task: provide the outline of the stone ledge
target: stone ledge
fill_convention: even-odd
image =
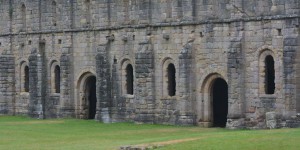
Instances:
[[[278,114],[275,112],[267,112],[266,115],[266,127],[270,129],[283,128],[296,128],[300,127],[300,116],[298,114],[295,116],[291,116],[290,119],[285,120],[281,120],[280,114]]]
[[[297,15],[284,15],[268,16],[252,17],[236,19],[224,19],[216,20],[196,21],[184,21],[165,23],[148,24],[128,25],[118,25],[111,27],[100,27],[96,28],[96,27],[72,29],[58,30],[46,30],[42,31],[26,32],[12,33],[8,33],[0,34],[0,37],[9,36],[23,35],[38,34],[60,33],[74,32],[78,32],[99,31],[118,30],[126,28],[133,28],[138,29],[150,27],[163,27],[184,26],[194,25],[211,24],[227,23],[240,22],[249,22],[253,21],[274,20],[280,20],[287,19],[300,18],[300,15],[295,14]]]
[[[213,123],[211,122],[199,122],[196,124],[200,127],[206,127],[204,128],[212,127]]]

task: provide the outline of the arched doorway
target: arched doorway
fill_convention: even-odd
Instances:
[[[86,105],[86,109],[87,119],[95,119],[96,111],[96,105],[97,101],[96,94],[96,77],[94,76],[90,76],[90,77],[86,79],[85,90]]]
[[[226,82],[226,81],[221,78],[216,78],[218,79],[215,79],[211,88],[211,95],[213,114],[212,113],[213,120],[213,127],[226,127],[228,111],[228,86]]]
[[[78,87],[78,95],[77,108],[79,110],[77,113],[78,117],[82,119],[95,119],[97,105],[96,86],[96,78],[94,74],[89,72],[86,73],[85,73],[79,78]]]

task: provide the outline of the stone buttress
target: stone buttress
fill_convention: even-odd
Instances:
[[[46,96],[47,76],[46,64],[45,53],[45,43],[40,41],[39,45],[39,49],[32,49],[31,53],[29,57],[29,88],[30,86],[29,93],[29,112],[28,112],[31,117],[43,119],[45,114],[45,100]]]
[[[154,60],[153,47],[151,41],[151,35],[147,35],[146,39],[140,43],[135,55],[135,73],[136,81],[135,100],[136,115],[134,119],[134,120],[138,122],[142,122],[153,123],[154,121],[155,98],[154,92],[155,88],[154,83]]]
[[[97,93],[97,99],[96,114],[95,118],[103,122],[111,122],[111,110],[112,106],[111,79],[111,69],[110,58],[111,58],[109,53],[110,47],[110,42],[107,42],[109,43],[99,45],[97,49],[96,62],[96,67],[97,81],[96,85]]]
[[[14,64],[15,57],[8,51],[4,51],[0,56],[0,114],[8,114],[13,115],[15,112],[15,99],[14,95],[15,91],[14,85],[15,87],[15,81],[14,76],[15,78],[15,62]]]

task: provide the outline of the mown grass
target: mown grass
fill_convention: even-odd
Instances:
[[[261,130],[231,130],[215,128],[186,127],[157,125],[141,125],[130,123],[121,123],[105,124],[90,120],[63,119],[47,120],[39,120],[22,117],[0,116],[0,149],[21,149],[23,150],[28,149],[32,150],[41,149],[61,149],[66,150],[98,149],[113,150],[125,145],[165,145],[158,149],[167,150],[171,150],[175,149],[182,150],[216,149],[225,150],[244,149],[253,150],[257,149],[261,150],[272,149],[272,150],[293,149],[298,150],[300,147],[300,129]]]

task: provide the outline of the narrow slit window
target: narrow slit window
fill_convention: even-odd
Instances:
[[[90,4],[90,0],[86,0],[85,3],[85,15],[86,23],[87,25],[91,24],[91,15]]]
[[[56,21],[57,23],[57,17],[56,19],[57,14],[56,9],[57,6],[55,1],[53,1],[52,4],[52,22],[53,26],[56,26],[57,25]]]
[[[26,8],[24,4],[21,6],[21,13],[22,17],[21,15],[22,19],[22,30],[25,31],[26,29]]]
[[[57,64],[57,66],[55,66],[54,75],[55,73],[55,93],[60,93],[60,68]]]
[[[176,78],[175,73],[176,75],[176,70],[174,64],[173,65],[172,63],[168,65],[167,71],[168,75],[167,73],[168,77],[168,95],[171,96],[175,96],[176,92]]]
[[[29,92],[29,68],[30,67],[26,66],[24,68],[24,90],[25,92]]]
[[[129,0],[124,0],[124,7],[125,5],[124,9],[125,7],[124,14],[125,21],[129,21],[129,17],[130,19],[129,14],[129,7],[130,9],[129,4]]]
[[[180,0],[178,0],[177,3],[177,7],[178,11],[177,16],[178,18],[182,18],[183,16],[183,10],[181,9],[183,9],[182,5],[183,7],[183,2]]]
[[[134,91],[133,85],[134,81],[133,74],[133,68],[131,64],[128,64],[126,68],[126,84],[127,94],[129,94],[133,95]]]
[[[275,88],[275,73],[274,64],[274,60],[272,56],[268,55],[265,59],[265,93],[268,94],[274,94]]]
[[[167,3],[167,9],[166,10],[167,18],[172,18],[172,0],[168,0]]]

